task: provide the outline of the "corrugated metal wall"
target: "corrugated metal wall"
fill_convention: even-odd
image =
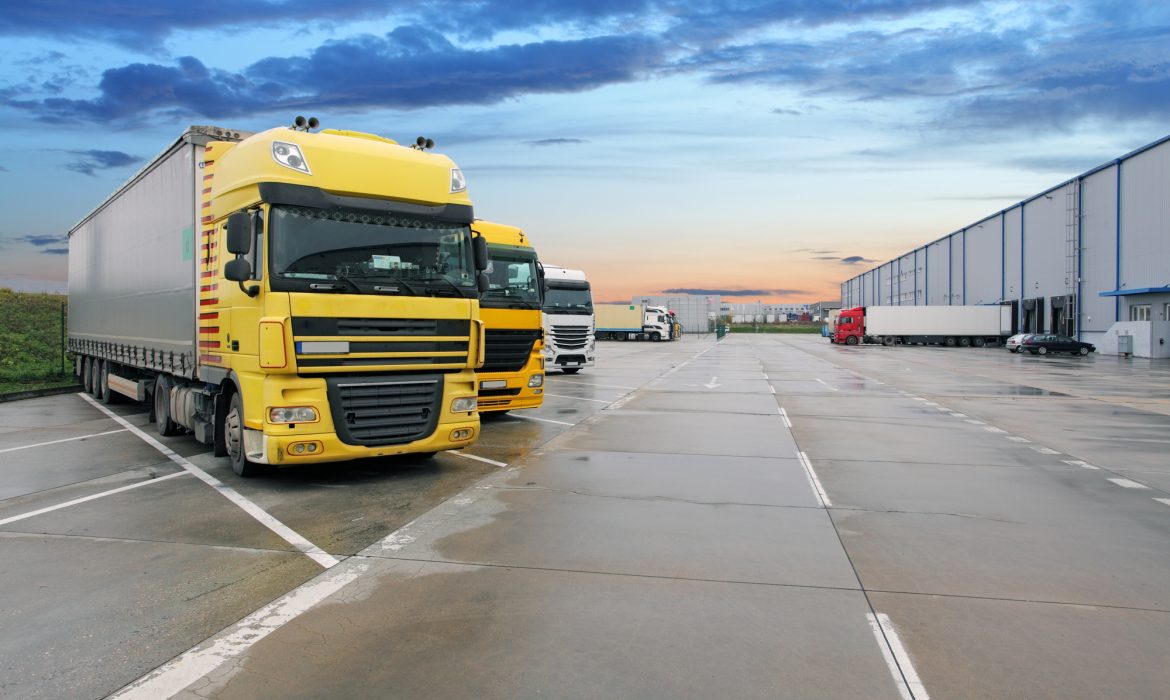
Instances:
[[[1080,332],[1090,340],[1104,333],[1115,320],[1127,320],[1130,303],[1152,303],[1154,319],[1164,313],[1162,295],[1101,297],[1102,292],[1170,286],[1170,136],[1051,189],[843,282],[841,295],[848,305],[983,304],[1038,299],[1044,308],[1044,330],[1051,329],[1053,308],[1068,294],[1076,295]]]

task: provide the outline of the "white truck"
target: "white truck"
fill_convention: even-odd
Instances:
[[[673,329],[673,317],[665,307],[647,306],[640,304],[599,304],[595,306],[596,312],[596,335],[599,340],[650,340],[657,341],[674,339],[675,335]]]
[[[830,342],[838,344],[880,343],[884,345],[907,344],[982,347],[989,344],[1000,344],[1014,333],[1010,306],[999,305],[939,306],[872,306],[841,310]]]
[[[583,271],[563,268],[558,266],[546,265],[543,269],[545,281],[545,299],[543,307],[544,351],[546,369],[560,369],[567,374],[576,374],[581,368],[595,365],[595,329],[594,312],[589,283]]]

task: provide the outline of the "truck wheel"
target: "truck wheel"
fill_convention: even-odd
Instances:
[[[571,375],[576,374],[580,371],[580,368],[563,368],[564,375],[565,374]]]
[[[245,478],[257,476],[261,470],[261,466],[251,462],[247,459],[243,437],[244,425],[242,407],[242,401],[238,392],[231,397],[228,411],[225,417],[224,433],[227,447],[228,455],[233,471],[238,475]]]
[[[651,340],[655,342],[660,342],[662,339],[661,333],[656,332],[651,335]]]
[[[969,347],[971,344],[971,339],[967,337],[962,337],[958,339],[958,345],[961,347]]]
[[[976,337],[978,338],[974,338],[972,342],[975,347],[985,347],[986,343],[986,339],[980,337]]]
[[[856,336],[848,336],[846,339],[846,345],[858,345],[858,340]]]
[[[103,404],[108,405],[112,404],[116,402],[116,393],[110,390],[109,385],[110,363],[102,360],[100,368],[100,380],[101,400]]]
[[[946,337],[943,344],[947,347],[955,347],[957,343],[956,339],[953,337]]]
[[[92,378],[90,366],[92,361],[89,356],[82,357],[81,378],[84,392],[88,394],[92,394]]]
[[[161,436],[172,436],[180,433],[180,427],[171,419],[169,398],[170,390],[170,383],[164,375],[159,375],[156,379],[153,392],[152,401],[157,433]]]
[[[891,336],[882,336],[882,345],[887,346],[893,346],[895,343],[895,338]]]

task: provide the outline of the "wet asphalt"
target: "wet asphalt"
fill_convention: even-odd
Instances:
[[[126,697],[504,697],[1036,698],[1165,697],[1170,678],[1170,362],[1012,354],[1000,349],[837,347],[818,337],[760,335],[661,343],[603,343],[598,366],[573,376],[550,373],[544,407],[487,420],[477,445],[428,460],[374,460],[291,470],[245,481],[189,437],[156,439],[341,562],[327,570],[234,503],[76,395],[0,404],[0,697],[100,698],[128,685]],[[143,408],[121,403],[113,411],[153,435]]]

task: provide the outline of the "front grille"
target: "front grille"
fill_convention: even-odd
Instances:
[[[500,399],[482,400],[482,399],[477,402],[477,408],[489,408],[502,407],[511,405],[512,401],[511,399]]]
[[[294,336],[469,336],[470,323],[465,320],[441,319],[343,318],[318,317],[293,317],[292,322]]]
[[[534,343],[542,336],[542,330],[503,330],[487,329],[485,335],[485,362],[478,372],[517,372],[526,365],[531,354]]]
[[[518,396],[521,390],[518,388],[508,389],[481,389],[478,394],[479,397],[513,396]]]
[[[383,376],[373,377],[344,377],[327,379],[328,396],[338,437],[346,444],[372,446],[403,444],[428,437],[433,433],[441,408],[440,404],[443,393],[443,376],[428,374],[397,378]]]
[[[553,341],[558,348],[568,350],[583,349],[586,345],[589,332],[589,326],[558,326],[554,325],[551,329],[551,333]]]

